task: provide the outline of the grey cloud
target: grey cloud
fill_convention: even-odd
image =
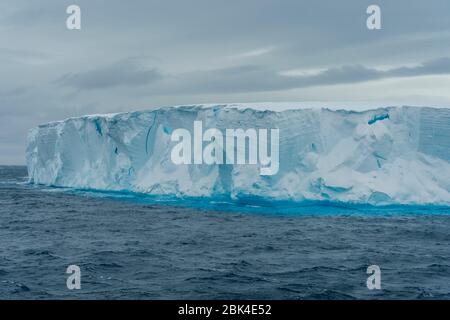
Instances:
[[[4,61],[11,62],[19,63],[29,65],[38,65],[47,63],[51,61],[51,57],[49,54],[41,52],[30,50],[21,50],[6,48],[0,48],[0,59]]]
[[[450,74],[450,58],[446,57],[427,61],[419,65],[412,67],[398,67],[385,70],[380,70],[376,68],[370,68],[359,65],[349,66],[345,66],[337,68],[330,68],[316,75],[298,77],[295,86],[304,87],[319,85],[327,85],[351,83],[376,80],[388,78],[403,77],[410,77],[430,75],[435,75]]]
[[[28,93],[30,89],[30,87],[26,86],[19,86],[10,90],[4,91],[0,91],[3,97],[16,96],[24,95]]]
[[[399,77],[417,76],[426,75],[431,75],[450,74],[450,58],[446,57],[436,59],[424,62],[420,65],[412,67],[401,67],[392,69],[387,71],[383,73],[384,75],[394,77],[398,76]]]
[[[285,90],[318,86],[356,83],[398,77],[413,77],[418,76],[450,74],[450,58],[441,58],[428,61],[413,67],[398,67],[385,70],[358,65],[348,65],[326,69],[313,75],[291,76],[280,75],[277,71],[259,66],[250,65],[205,71],[191,72],[167,79],[154,87],[153,91],[161,93],[172,94],[231,93],[267,91]]]
[[[196,71],[168,76],[164,76],[158,70],[141,68],[138,64],[129,60],[120,62],[97,69],[86,72],[74,74],[67,74],[57,80],[57,84],[83,90],[103,89],[118,86],[136,87],[141,86],[153,94],[166,95],[193,94],[206,94],[223,93],[227,94],[249,92],[274,91],[321,86],[357,83],[397,77],[414,77],[418,76],[450,74],[450,58],[446,57],[427,61],[414,67],[402,66],[385,70],[359,65],[347,65],[329,68],[312,75],[294,76],[281,75],[278,70],[256,65],[245,65],[202,71]]]
[[[63,86],[71,87],[80,90],[87,90],[102,89],[120,86],[142,86],[158,80],[162,77],[158,70],[154,69],[145,69],[136,62],[132,60],[124,60],[100,68],[78,73],[68,73],[57,79],[54,83]]]

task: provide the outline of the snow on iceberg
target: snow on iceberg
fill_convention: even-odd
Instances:
[[[301,201],[308,200],[379,204],[450,204],[450,110],[424,107],[389,107],[359,112],[319,108],[286,110],[282,111],[260,110],[234,105],[194,105],[118,114],[87,116],[42,125],[30,131],[27,149],[27,160],[30,183],[88,189],[124,191],[181,197],[230,197],[234,199],[253,197],[268,199]],[[240,164],[207,164],[177,165],[171,161],[171,151],[175,143],[171,141],[171,132],[178,128],[192,129],[194,121],[202,121],[205,128],[279,128],[279,170],[276,175],[266,176],[260,175],[258,165]]]

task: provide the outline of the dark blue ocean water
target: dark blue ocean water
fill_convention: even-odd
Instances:
[[[166,200],[159,204],[153,199],[135,195],[101,193],[39,187],[26,184],[26,167],[0,167],[0,299],[229,299],[450,299],[450,208],[400,207],[380,208],[337,205],[305,204],[286,209],[283,204],[270,204],[232,205],[226,202],[207,203],[187,200],[188,208]],[[381,290],[369,291],[366,286],[366,268],[373,263],[381,267]],[[76,263],[81,269],[81,290],[68,290],[66,286],[66,267]]]

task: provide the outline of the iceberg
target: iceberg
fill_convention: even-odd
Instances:
[[[266,108],[260,109],[243,105],[193,105],[189,106],[166,107],[153,110],[101,115],[90,115],[42,125],[29,131],[26,157],[30,183],[52,186],[112,191],[122,191],[178,197],[227,197],[236,201],[253,197],[266,200],[299,201],[331,201],[380,205],[389,204],[423,204],[450,205],[450,109],[425,107],[389,107],[360,111],[319,108],[299,108],[276,111]],[[171,133],[178,128],[192,129],[194,121],[202,121],[204,128],[216,128],[224,131],[231,128],[279,129],[279,171],[273,175],[259,175],[259,164],[175,164],[171,159],[171,151],[176,143],[171,140]]]

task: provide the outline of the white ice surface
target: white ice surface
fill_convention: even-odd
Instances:
[[[138,192],[156,195],[216,197],[225,195],[234,198],[253,196],[282,200],[323,200],[379,204],[397,203],[406,204],[450,204],[450,109],[419,107],[391,107],[359,111],[331,110],[341,108],[312,108],[296,103],[260,104],[200,105],[115,114],[86,116],[42,125],[30,131],[27,152],[27,161],[30,181],[34,183],[67,187]],[[204,128],[232,129],[237,128],[280,128],[280,170],[275,176],[260,176],[258,165],[174,165],[169,155],[174,144],[170,139],[170,133],[177,128],[192,130],[194,120],[202,120]]]

